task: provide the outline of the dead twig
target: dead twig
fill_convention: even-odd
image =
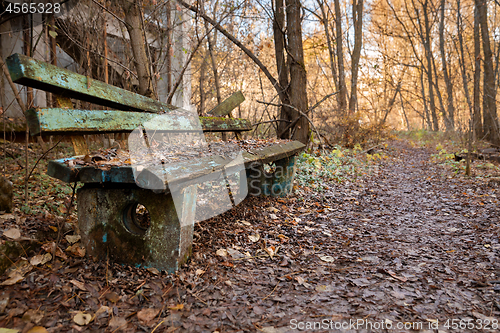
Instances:
[[[322,136],[316,128],[312,121],[311,120],[307,115],[307,114],[301,111],[295,107],[291,105],[285,104],[278,104],[272,103],[256,100],[258,103],[267,104],[274,106],[280,107],[284,106],[289,107],[293,109],[299,113],[302,117],[306,118],[310,124],[315,133],[317,134],[320,141],[325,142],[325,141]],[[310,110],[312,109],[307,109]]]

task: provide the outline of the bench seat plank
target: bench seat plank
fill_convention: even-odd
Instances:
[[[31,135],[37,135],[41,133],[45,135],[70,134],[94,134],[106,132],[111,133],[124,133],[132,131],[141,125],[157,117],[161,117],[161,121],[151,122],[148,128],[152,130],[175,132],[183,132],[200,130],[198,120],[189,113],[174,111],[168,114],[160,115],[149,113],[112,110],[85,110],[58,108],[33,108],[26,112]],[[200,117],[201,129],[205,132],[244,131],[248,131],[252,129],[251,124],[247,119],[208,117]]]
[[[23,85],[53,93],[121,110],[142,111],[157,113],[161,113],[176,109],[176,107],[158,101],[114,86],[73,72],[20,54],[14,54],[5,59],[13,81]]]
[[[96,168],[92,166],[83,166],[79,165],[69,166],[72,161],[76,161],[77,157],[72,157],[49,162],[47,174],[65,182],[102,183],[129,184],[135,183],[132,166],[128,165],[107,167],[105,170]],[[176,174],[178,182],[196,178],[221,170],[232,161],[219,156],[211,156],[194,160],[177,163],[173,163],[169,165],[170,172],[174,169],[180,170]],[[282,143],[256,150],[244,151],[242,155],[245,167],[247,168],[254,164],[262,165],[288,156],[292,156],[304,149],[305,145],[297,141]],[[146,173],[142,178],[149,179],[149,174]],[[141,175],[137,178],[141,180]]]

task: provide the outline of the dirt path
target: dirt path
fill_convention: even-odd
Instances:
[[[0,327],[14,327],[26,330],[38,324],[53,332],[75,331],[99,332],[125,331],[130,332],[271,332],[317,331],[368,332],[407,332],[412,328],[436,333],[437,324],[444,332],[480,331],[481,327],[500,332],[500,283],[498,230],[500,214],[495,189],[479,183],[451,177],[444,168],[430,162],[430,153],[423,149],[413,148],[401,142],[395,142],[388,151],[388,156],[372,174],[353,181],[330,185],[327,191],[319,195],[303,194],[284,199],[250,198],[233,210],[196,226],[193,260],[176,275],[156,274],[150,271],[71,258],[55,264],[55,269],[38,269],[29,274],[24,281],[4,288],[0,294],[0,314],[2,301],[8,298],[5,314],[0,316]],[[95,315],[91,323],[81,326],[74,324],[75,310]],[[41,314],[36,321],[33,312]]]
[[[342,183],[332,188],[321,198],[310,198],[303,203],[297,200],[285,210],[276,202],[270,206],[279,208],[279,218],[272,223],[261,222],[269,240],[276,239],[280,234],[290,238],[281,244],[280,253],[286,258],[252,265],[247,261],[234,263],[235,267],[227,271],[224,278],[235,283],[224,301],[235,307],[233,327],[269,326],[286,328],[324,326],[326,322],[330,327],[375,331],[384,325],[395,329],[403,325],[432,330],[438,321],[441,329],[458,329],[463,332],[467,319],[472,332],[485,325],[490,329],[500,328],[500,305],[495,280],[499,282],[498,244],[499,209],[494,189],[450,177],[443,168],[429,161],[429,152],[396,142],[390,158],[384,161],[375,175],[353,183]],[[291,216],[300,218],[300,222],[296,225],[285,222]],[[226,238],[225,245],[238,245]],[[241,253],[249,248],[243,244]],[[353,325],[352,320],[363,320]]]

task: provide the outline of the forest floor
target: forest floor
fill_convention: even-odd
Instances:
[[[292,196],[285,198],[249,198],[233,210],[196,225],[192,259],[176,275],[93,261],[81,256],[77,246],[44,264],[44,250],[23,255],[17,262],[18,275],[7,272],[0,278],[0,326],[26,332],[281,332],[310,331],[375,332],[438,332],[453,332],[500,331],[499,190],[495,181],[499,168],[493,164],[474,162],[476,175],[490,168],[486,177],[464,177],[453,163],[445,164],[436,150],[405,140],[393,140],[366,171],[340,181],[321,182],[321,187],[301,185]],[[62,222],[51,216],[24,215],[19,212],[0,216],[0,231],[19,227],[22,236],[43,235],[47,239],[38,239],[42,244],[55,241]],[[71,237],[60,237],[59,246],[64,250],[70,245]],[[65,230],[67,236],[72,234],[71,223]]]

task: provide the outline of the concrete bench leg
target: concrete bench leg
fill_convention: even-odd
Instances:
[[[78,216],[80,233],[88,254],[101,260],[105,260],[108,255],[113,262],[131,265],[138,267],[152,267],[174,273],[188,258],[191,252],[194,222],[195,199],[196,193],[191,187],[182,192],[185,197],[180,218],[176,211],[174,201],[171,194],[157,194],[150,190],[135,187],[131,188],[102,188],[86,186],[78,190]],[[140,209],[147,210],[148,214],[142,216]]]
[[[283,197],[288,195],[291,193],[296,170],[295,164],[296,160],[296,156],[292,156],[275,161],[275,170],[271,173],[265,172],[262,165],[252,165],[247,171],[248,193],[255,196],[259,195],[279,197]]]

